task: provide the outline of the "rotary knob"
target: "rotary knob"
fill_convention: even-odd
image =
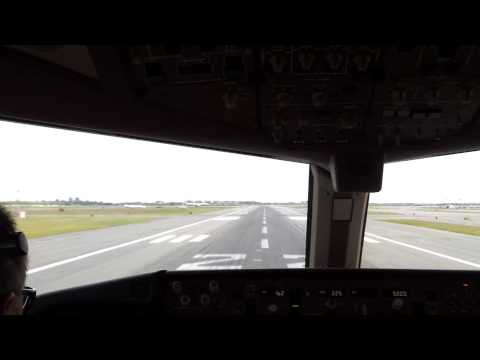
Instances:
[[[211,298],[210,295],[206,294],[202,294],[200,297],[200,304],[205,307],[209,306],[211,302]]]
[[[400,298],[396,298],[392,300],[392,310],[399,311],[403,309],[404,305],[404,299]]]
[[[337,305],[336,301],[333,299],[328,299],[325,303],[325,307],[329,309],[329,310],[333,310],[336,309]]]
[[[269,304],[267,308],[269,313],[274,313],[278,312],[278,308],[279,309],[277,304]]]
[[[186,306],[187,306],[191,303],[191,299],[190,296],[184,294],[180,297],[180,301],[181,305]]]
[[[328,99],[326,92],[321,91],[317,91],[312,94],[312,102],[313,106],[317,108],[326,105],[327,101],[327,97]]]
[[[183,290],[183,286],[181,282],[179,281],[173,281],[171,285],[172,291],[177,294],[181,293]]]
[[[220,289],[219,285],[217,281],[212,280],[212,281],[209,282],[209,288],[210,292],[214,293],[218,293]]]

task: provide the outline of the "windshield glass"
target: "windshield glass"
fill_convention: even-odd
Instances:
[[[5,171],[0,190],[0,201],[15,217],[19,230],[25,232],[29,240],[30,254],[27,284],[36,288],[41,293],[165,269],[178,270],[272,268],[304,267],[309,165],[250,156],[36,126],[0,121],[0,143],[5,155],[2,160]]]
[[[480,169],[477,165],[480,161],[480,151],[389,164],[385,164],[382,192],[371,194],[363,247],[362,268],[378,268],[464,270],[480,270],[480,193],[479,189]]]

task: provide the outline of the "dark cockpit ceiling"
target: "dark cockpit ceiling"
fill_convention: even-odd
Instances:
[[[327,165],[331,155],[340,152],[368,151],[382,155],[387,162],[480,149],[478,115],[480,95],[480,47],[473,43],[442,44],[291,44],[277,45],[253,44],[219,45],[152,44],[141,46],[2,46],[0,60],[0,75],[2,82],[0,113],[4,118],[27,122],[243,153]]]

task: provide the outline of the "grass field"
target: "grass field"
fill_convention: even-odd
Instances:
[[[480,236],[480,227],[476,226],[457,224],[446,223],[425,221],[420,220],[406,219],[383,219],[382,221],[393,223],[415,226],[447,231],[469,235]]]
[[[12,212],[26,211],[27,217],[24,219],[16,218],[18,228],[26,234],[29,239],[72,232],[97,229],[120,225],[147,222],[159,217],[170,216],[191,216],[226,209],[225,207],[211,207],[177,208],[173,207],[155,208],[89,207],[64,207],[62,212],[58,207],[50,208],[20,208],[16,207]]]

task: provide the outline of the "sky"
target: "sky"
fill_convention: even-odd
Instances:
[[[217,200],[221,201],[298,202],[308,200],[308,165],[244,155],[109,136],[0,121],[0,153],[3,170],[0,185],[0,201],[31,201],[65,199],[78,197],[83,200],[110,202],[136,202]]]
[[[270,202],[308,201],[308,165],[251,156],[101,135],[0,121],[0,151],[3,169],[0,188],[0,201],[27,200],[31,201],[76,198],[108,202],[137,202],[204,200],[226,200]],[[427,203],[458,202],[480,202],[480,151],[395,163],[384,165],[382,192],[370,194],[370,202],[386,203],[397,202]]]
[[[480,151],[471,152],[392,163],[384,165],[382,191],[370,194],[370,202],[380,202],[443,203],[456,202],[461,203],[480,202]]]

